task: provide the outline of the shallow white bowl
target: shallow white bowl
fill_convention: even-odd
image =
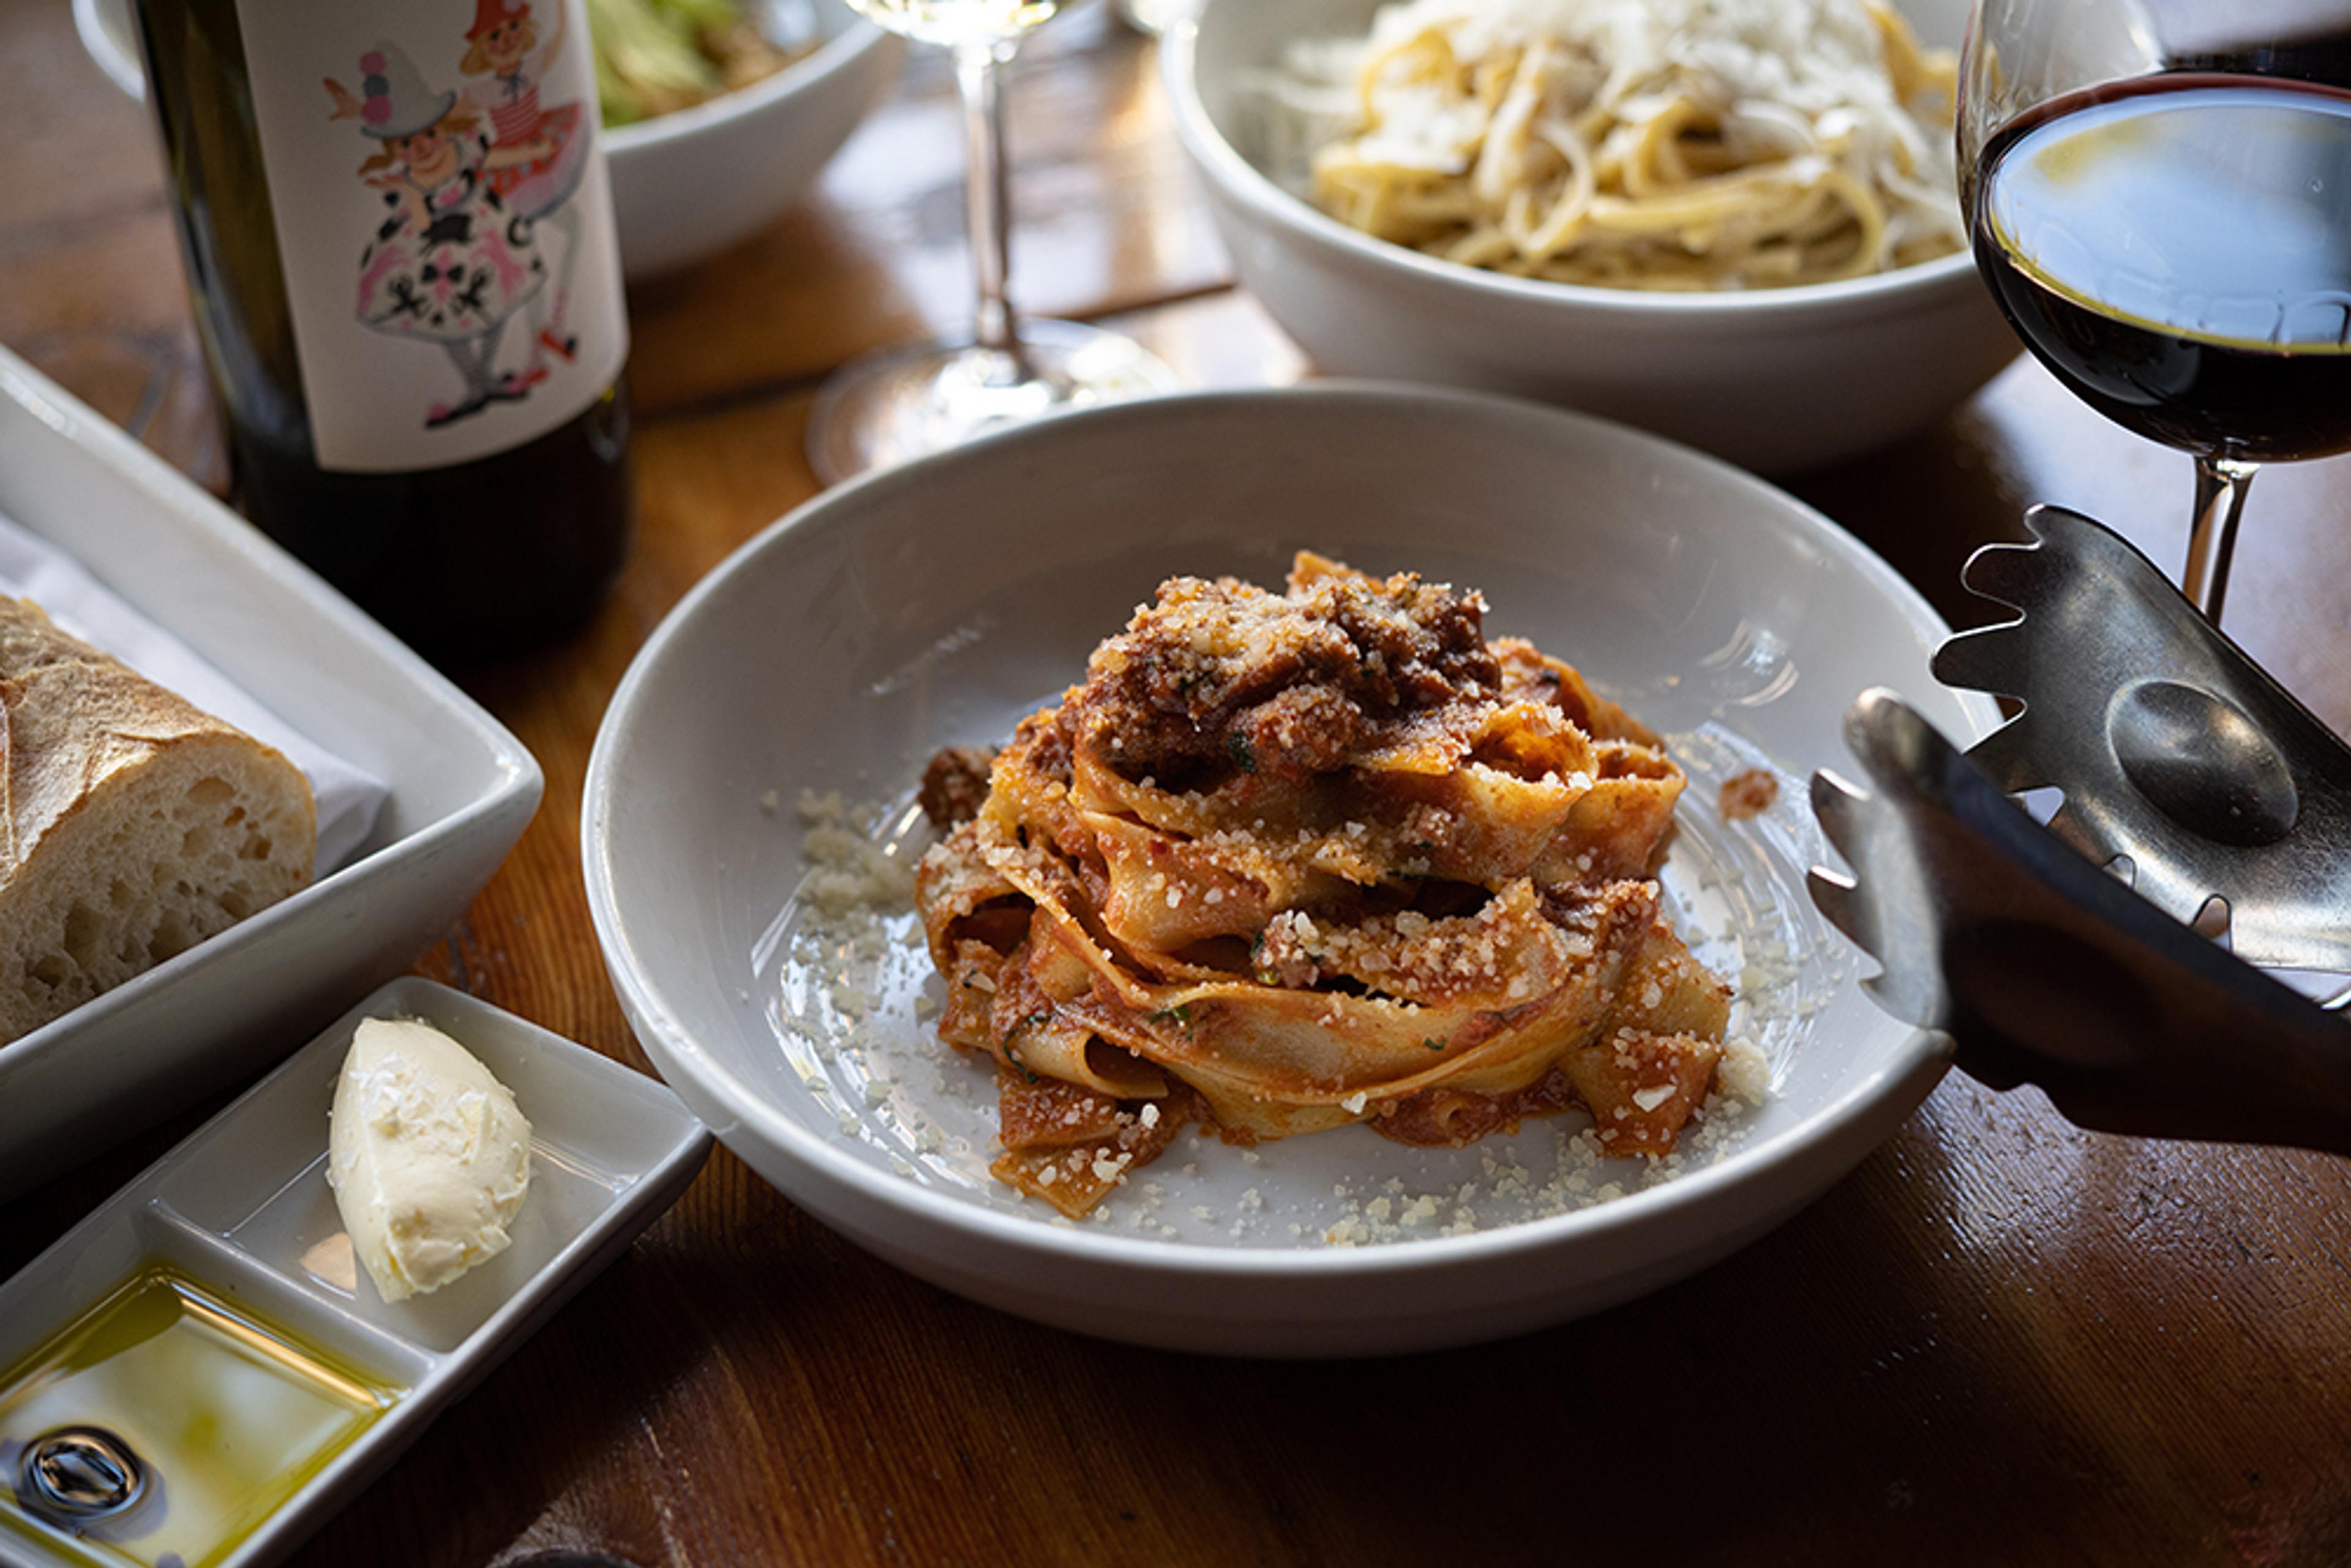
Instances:
[[[1801,893],[1803,863],[1824,856],[1804,805],[1803,776],[1840,757],[1840,713],[1864,686],[1893,684],[1953,736],[1975,737],[1998,721],[1991,703],[1945,692],[1926,669],[1946,629],[1924,601],[1866,549],[1798,502],[1713,460],[1623,428],[1554,410],[1441,390],[1322,385],[1296,391],[1187,396],[1059,418],[832,491],[765,532],[706,578],[653,635],[609,707],[589,769],[582,829],[588,894],[609,968],[635,1030],[664,1075],[717,1135],[797,1202],[878,1254],[948,1289],[1046,1322],[1140,1343],[1225,1353],[1336,1356],[1474,1342],[1598,1310],[1692,1271],[1782,1219],[1849,1168],[1906,1116],[1946,1065],[1935,1042],[1879,1013],[1856,987],[1861,967]],[[1794,952],[1741,1025],[1774,1054],[1780,1090],[1723,1162],[1604,1206],[1471,1234],[1343,1250],[1322,1244],[1327,1228],[1389,1177],[1449,1195],[1504,1154],[1539,1172],[1557,1139],[1551,1123],[1461,1151],[1408,1151],[1359,1127],[1241,1151],[1182,1143],[1104,1207],[1107,1219],[1068,1228],[983,1175],[994,1111],[986,1071],[950,1059],[915,1009],[928,959],[901,946],[853,977],[880,1000],[846,1029],[778,923],[802,877],[801,790],[902,805],[935,747],[990,740],[1079,674],[1087,653],[1169,573],[1232,571],[1276,582],[1301,545],[1381,571],[1412,568],[1489,592],[1489,633],[1520,632],[1577,664],[1679,742],[1695,778],[1665,876],[1685,915],[1736,935],[1700,952],[1733,970],[1778,938]],[[1780,802],[1755,823],[1729,826],[1713,810],[1718,779],[1761,761],[1783,774]],[[1498,1194],[1473,1206],[1489,1220],[1510,1212]]]
[[[1217,222],[1242,281],[1323,370],[1336,374],[1401,378],[1537,397],[1635,423],[1767,473],[1790,473],[1846,458],[1931,424],[2016,355],[2019,349],[1966,252],[1865,279],[1773,290],[1693,295],[1656,294],[1524,280],[1439,260],[1355,232],[1290,192],[1270,164],[1263,79],[1295,39],[1362,36],[1381,0],[1207,0],[1195,26],[1168,31],[1162,59],[1178,134],[1211,193]],[[1902,0],[1926,43],[1957,47],[1968,0]]]
[[[299,732],[385,781],[390,789],[371,836],[344,865],[302,891],[0,1049],[0,1199],[136,1134],[280,1057],[361,994],[403,970],[453,924],[498,866],[533,815],[543,786],[539,767],[517,739],[454,685],[265,536],[113,425],[0,348],[0,513],[68,550],[119,596],[177,637]]]
[[[825,163],[894,81],[904,53],[901,41],[857,17],[841,0],[813,0],[823,42],[813,53],[759,82],[685,110],[605,131],[624,273],[635,282],[698,262],[773,222],[804,195]],[[72,0],[83,46],[110,79],[133,99],[144,96],[143,66],[130,0]]]
[[[815,0],[825,41],[813,54],[759,82],[691,108],[610,131],[608,145],[624,271],[633,282],[702,260],[769,225],[805,195],[828,161],[894,83],[904,56],[904,41],[859,18],[840,0]]]

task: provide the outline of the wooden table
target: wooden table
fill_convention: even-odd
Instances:
[[[2075,1131],[2032,1092],[1998,1095],[1954,1074],[1890,1143],[1799,1219],[1699,1278],[1592,1320],[1484,1349],[1380,1364],[1259,1365],[1150,1354],[1029,1326],[918,1284],[818,1228],[722,1150],[676,1208],[298,1555],[302,1564],[509,1564],[602,1552],[633,1564],[1691,1561],[2326,1564],[2351,1557],[2351,1167],[2318,1155],[2126,1141]],[[636,559],[610,609],[569,643],[468,682],[546,766],[547,803],[512,859],[422,969],[643,1069],[591,937],[576,846],[582,772],[599,715],[635,648],[693,581],[756,529],[814,493],[799,440],[812,386],[848,356],[959,320],[966,303],[954,115],[945,72],[922,59],[800,212],[725,257],[633,297],[643,526]],[[146,120],[81,56],[63,0],[0,0],[0,337],[208,484],[225,477]],[[1197,385],[1281,382],[1303,372],[1297,350],[1238,293],[1172,137],[1144,47],[1096,9],[1065,17],[1036,40],[1015,78],[1019,293],[1032,309],[1118,321]],[[1982,618],[1956,583],[1959,562],[2041,498],[2114,519],[2166,564],[2182,551],[2188,465],[2101,423],[2031,365],[2016,366],[1928,437],[1792,486],[1882,551],[1959,621]],[[2230,609],[2231,630],[2333,725],[2351,727],[2351,465],[2277,470],[2259,484]],[[193,1122],[193,1115],[0,1212],[0,1274],[15,1269]]]

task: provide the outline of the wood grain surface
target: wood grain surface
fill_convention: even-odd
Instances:
[[[2351,1166],[2314,1155],[2126,1141],[2074,1130],[2031,1091],[1998,1095],[1954,1074],[1884,1148],[1798,1219],[1698,1278],[1590,1320],[1486,1348],[1384,1363],[1256,1365],[1131,1350],[1028,1325],[923,1286],[837,1239],[721,1151],[676,1208],[297,1555],[304,1566],[562,1563],[586,1552],[636,1564],[1677,1563],[2330,1563],[2351,1562]],[[632,295],[643,532],[611,607],[571,642],[466,681],[545,764],[547,802],[513,857],[421,969],[645,1070],[602,971],[581,891],[577,821],[584,767],[600,714],[634,651],[690,584],[754,531],[815,492],[799,442],[812,387],[848,356],[957,320],[966,303],[956,124],[944,70],[917,56],[900,92],[857,134],[806,208],[699,269]],[[83,57],[64,0],[0,0],[0,338],[206,484],[226,479],[146,120]],[[1232,279],[1171,132],[1144,47],[1093,5],[1046,29],[1014,74],[1018,293],[1031,308],[1120,320],[1197,385],[1289,381],[1307,367]],[[2111,519],[2168,566],[2184,547],[2189,465],[2116,431],[2021,362],[1927,437],[1791,486],[1882,551],[1957,621],[1986,619],[1957,584],[1959,563],[2042,499]],[[2351,728],[2351,465],[2273,470],[2256,486],[2230,611],[2231,630],[2328,722]],[[14,1270],[204,1113],[200,1109],[0,1212],[0,1274]]]

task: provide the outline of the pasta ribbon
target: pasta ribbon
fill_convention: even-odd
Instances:
[[[1458,1143],[1579,1104],[1592,1111],[1604,1149],[1665,1153],[1709,1088],[1729,1013],[1729,988],[1696,963],[1663,918],[1651,874],[1686,779],[1656,737],[1566,665],[1519,640],[1485,640],[1480,600],[1404,575],[1381,581],[1302,554],[1282,595],[1231,580],[1176,579],[1092,658],[1086,681],[1023,723],[989,760],[984,798],[921,862],[915,893],[932,956],[947,988],[942,1040],[997,1062],[1006,1182],[1077,1216],[1195,1119],[1243,1144],[1360,1123],[1407,1143]],[[979,792],[933,779],[925,800],[969,800]]]

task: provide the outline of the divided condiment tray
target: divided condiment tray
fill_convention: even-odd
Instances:
[[[153,1567],[255,1568],[296,1546],[629,1244],[681,1194],[708,1154],[711,1134],[661,1083],[473,998],[411,977],[381,988],[110,1199],[0,1289],[0,1564]],[[458,1040],[508,1087],[532,1125],[530,1188],[507,1249],[434,1293],[388,1305],[352,1260],[326,1176],[329,1103],[352,1031],[364,1018],[421,1018]],[[21,1506],[27,1444],[84,1423],[96,1432],[94,1456],[68,1456],[65,1475],[98,1490],[139,1479],[144,1495],[70,1531]],[[246,1406],[284,1449],[238,1476],[208,1457],[174,1471],[168,1433],[207,1404]],[[118,1438],[140,1457],[131,1475],[112,1472],[106,1442]],[[77,1375],[34,1384],[26,1375],[53,1359]],[[106,1408],[73,1409],[76,1388]],[[137,1354],[112,1374],[105,1358]]]

